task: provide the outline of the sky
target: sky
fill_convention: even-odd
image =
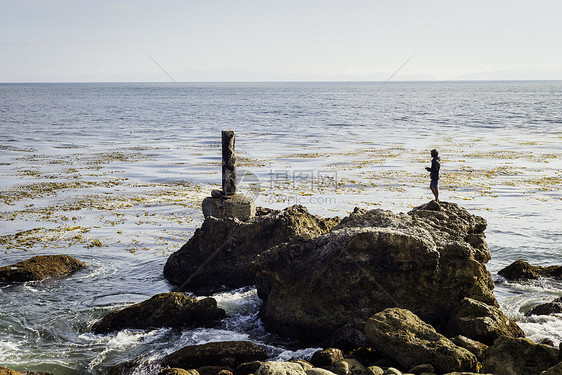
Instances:
[[[0,82],[169,81],[234,81],[431,80],[562,79],[562,1],[558,0],[476,0],[466,1],[444,0],[220,0],[0,0]]]

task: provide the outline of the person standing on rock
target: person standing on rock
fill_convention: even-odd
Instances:
[[[426,170],[430,172],[430,178],[431,180],[430,184],[430,188],[433,193],[435,197],[435,201],[439,203],[439,195],[438,186],[440,166],[440,159],[438,155],[438,151],[434,148],[431,152],[432,160],[431,167],[425,167]]]

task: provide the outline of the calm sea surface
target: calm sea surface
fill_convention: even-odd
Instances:
[[[456,202],[488,220],[487,237],[493,258],[487,265],[496,282],[496,295],[504,312],[517,321],[531,339],[562,341],[562,316],[526,318],[525,312],[539,303],[549,302],[562,294],[562,283],[551,279],[521,283],[507,282],[495,274],[499,269],[520,258],[536,265],[562,265],[562,82],[318,83],[176,84],[40,84],[0,85],[0,267],[42,254],[69,254],[86,262],[90,267],[63,279],[0,287],[0,364],[19,370],[49,371],[58,374],[102,373],[104,368],[143,355],[152,361],[186,345],[222,340],[248,339],[266,346],[272,355],[281,359],[312,354],[314,348],[296,348],[293,343],[265,332],[256,316],[260,302],[253,287],[214,295],[230,317],[216,329],[128,331],[107,335],[90,334],[91,325],[106,313],[172,289],[161,274],[167,256],[187,241],[203,220],[199,202],[220,184],[220,130],[235,129],[241,190],[257,198],[257,205],[280,208],[296,204],[306,205],[310,212],[325,216],[344,216],[356,206],[405,212],[432,199],[424,167],[430,163],[429,150],[438,148],[442,161],[441,200]]]

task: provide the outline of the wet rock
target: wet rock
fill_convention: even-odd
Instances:
[[[536,306],[527,313],[527,315],[548,315],[558,313],[562,313],[562,296],[548,303],[542,304]]]
[[[224,286],[232,288],[255,284],[255,271],[250,266],[257,255],[271,247],[290,240],[299,236],[313,237],[326,232],[339,222],[339,218],[329,219],[324,219],[310,214],[304,206],[293,206],[281,211],[261,209],[257,210],[257,216],[248,221],[241,221],[236,219],[207,217],[188,242],[178,251],[169,256],[164,268],[164,276],[173,284],[177,285],[177,289],[194,291],[207,288],[213,290]]]
[[[198,368],[204,366],[227,366],[231,368],[235,368],[242,363],[266,360],[268,356],[265,350],[261,347],[251,342],[245,341],[227,341],[223,342],[214,342],[205,344],[189,346],[183,348],[165,357],[162,362],[164,366],[190,369],[191,368]]]
[[[467,350],[457,346],[444,336],[436,332],[434,328],[423,321],[410,311],[398,308],[389,308],[372,316],[367,322],[365,326],[366,333],[373,346],[395,360],[404,368],[410,368],[418,365],[430,363],[438,373],[442,373],[454,371],[477,371],[477,358]]]
[[[137,329],[145,329],[163,327],[175,327],[192,328],[210,325],[219,321],[225,317],[225,311],[217,306],[216,301],[212,298],[206,298],[199,300],[192,297],[188,297],[181,293],[175,292],[158,294],[148,300],[128,307],[124,309],[112,312],[93,325],[92,332],[99,334],[128,328]]]
[[[329,348],[317,351],[311,356],[310,362],[316,367],[331,367],[335,363],[343,359],[344,357],[343,353],[340,349],[334,348]]]
[[[462,335],[481,342],[490,346],[499,336],[520,337],[524,337],[525,335],[521,328],[514,322],[505,316],[499,308],[470,298],[464,298],[453,311],[449,323],[449,336]]]
[[[297,337],[312,342],[325,342],[335,345],[330,339],[345,326],[343,338],[361,340],[363,323],[373,314],[388,307],[401,306],[414,312],[424,320],[441,328],[445,326],[454,307],[467,296],[493,306],[498,306],[493,292],[493,279],[484,264],[491,256],[485,240],[484,231],[487,221],[469,213],[459,205],[443,202],[437,207],[423,205],[406,214],[396,214],[389,211],[357,209],[328,233],[309,239],[297,238],[261,253],[256,259],[256,285],[259,297],[264,301],[259,315],[267,328],[284,335]]]
[[[522,260],[518,260],[499,271],[498,274],[509,280],[533,279],[537,279],[541,277],[549,277],[562,278],[562,266],[550,266],[546,267],[540,266],[534,266]]]
[[[479,362],[482,362],[484,358],[484,354],[488,347],[489,346],[480,342],[461,335],[454,337],[450,340],[458,346],[466,349],[472,353],[476,356]]]
[[[49,278],[65,276],[73,272],[87,267],[86,264],[68,255],[49,255],[45,256],[35,256],[27,260],[8,266],[0,267],[0,282],[6,282],[11,283],[16,282],[37,281]]]
[[[263,363],[262,361],[251,361],[253,362],[249,362],[243,363],[237,366],[235,370],[234,375],[244,375],[255,374],[255,373]]]
[[[485,358],[481,372],[492,373],[498,375],[519,375],[538,374],[554,366],[560,362],[558,357],[559,351],[555,348],[545,345],[535,343],[530,340],[523,338],[514,338],[503,336],[495,341],[493,345],[489,347],[485,354]]]
[[[255,375],[306,375],[305,371],[300,364],[292,362],[280,362],[268,361],[263,363],[261,367],[257,370]]]

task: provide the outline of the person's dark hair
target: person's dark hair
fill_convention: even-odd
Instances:
[[[437,157],[438,155],[438,151],[436,149],[432,149],[434,150],[431,150],[431,156],[433,157]]]

